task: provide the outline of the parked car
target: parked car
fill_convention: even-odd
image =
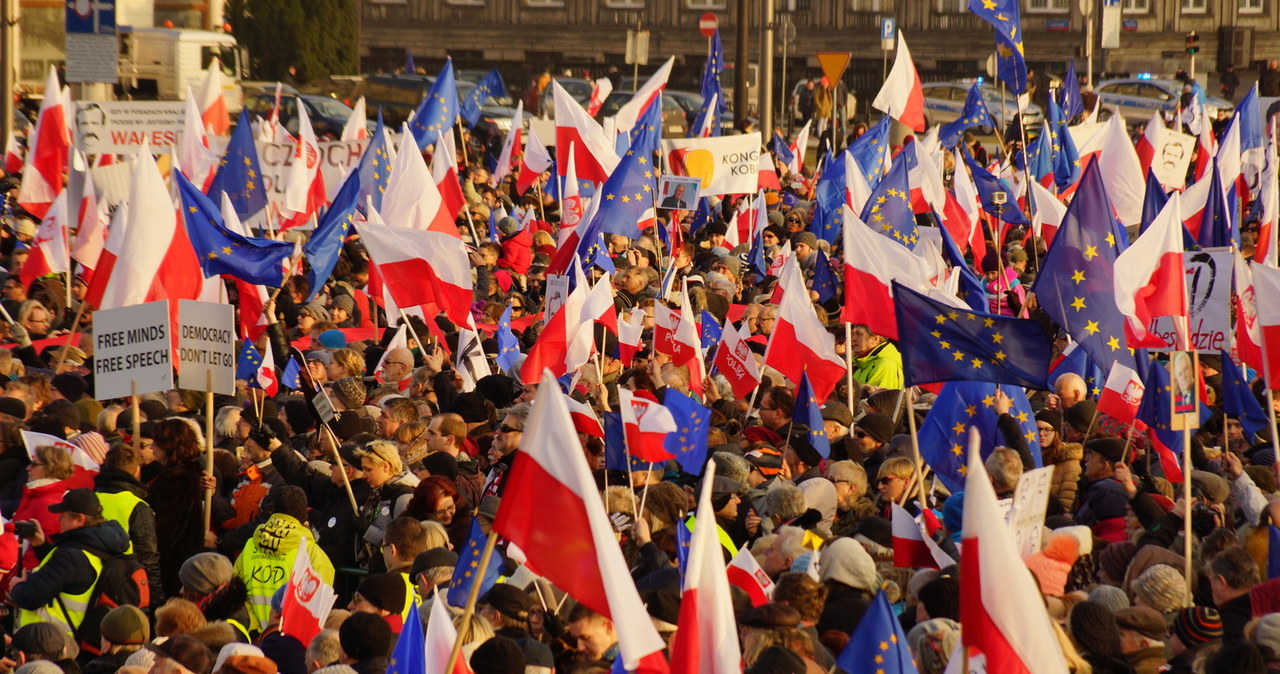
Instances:
[[[925,100],[926,116],[930,125],[950,123],[960,118],[970,89],[973,84],[973,80],[958,80],[949,82],[937,82],[921,84]],[[1016,97],[1010,92],[1002,92],[997,86],[984,82],[979,85],[985,103],[993,118],[999,124],[1001,132],[1017,114],[1018,109]],[[1044,118],[1043,110],[1037,104],[1029,104],[1025,113],[1026,128],[1029,134],[1038,133],[1040,125]]]
[[[663,123],[662,136],[668,138],[682,138],[687,135],[689,127],[684,108],[672,98],[668,96],[663,96]],[[616,115],[620,108],[632,99],[633,94],[629,92],[623,93],[612,93],[604,101],[597,116],[599,119]]]
[[[1107,80],[1098,84],[1095,89],[1104,108],[1123,117],[1127,125],[1142,124],[1149,120],[1153,112],[1172,113],[1178,108],[1183,89],[1183,83],[1175,79],[1128,78]],[[1205,104],[1210,119],[1223,112],[1234,113],[1234,106],[1231,102],[1216,96],[1206,96]]]
[[[279,114],[281,123],[288,132],[296,135],[298,131],[298,104],[300,100],[305,107],[307,114],[317,138],[322,140],[340,138],[344,127],[353,112],[351,108],[339,101],[324,96],[296,95],[282,95]],[[275,103],[274,94],[256,94],[245,98],[245,106],[249,108],[250,113],[266,119],[271,113]],[[365,119],[368,130],[373,132],[377,124]]]

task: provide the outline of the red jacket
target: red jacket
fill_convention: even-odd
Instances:
[[[503,240],[501,244],[502,254],[497,263],[500,268],[508,269],[517,274],[526,275],[531,265],[532,257],[532,234],[529,230],[525,229]]]
[[[20,502],[15,512],[13,521],[25,521],[34,520],[38,522],[46,538],[61,532],[58,515],[49,511],[49,506],[59,503],[64,495],[71,487],[68,480],[57,480],[34,488],[25,488]],[[40,563],[33,550],[29,549],[23,559],[23,566],[28,569],[33,569]]]

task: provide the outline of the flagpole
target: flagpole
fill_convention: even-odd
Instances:
[[[407,326],[408,330],[412,335],[418,344],[420,349],[425,356],[426,350],[426,344],[421,338],[414,327],[404,309],[397,304],[397,308],[400,314],[402,322]],[[462,328],[467,326],[458,326]]]
[[[478,236],[471,216],[470,205],[469,203],[464,203],[464,207],[463,209],[472,238],[473,244],[478,247],[481,242]]]
[[[475,609],[482,583],[478,581],[472,583],[465,608],[459,623],[464,626],[469,625]],[[493,554],[497,539],[497,531],[491,529],[486,541],[480,562],[479,568],[487,569]],[[462,646],[461,632],[457,632],[445,672],[452,672],[459,658]]]
[[[1280,436],[1277,432],[1277,423],[1274,410],[1273,395],[1272,389],[1266,388],[1267,415],[1270,426],[1272,449],[1280,455]]]
[[[923,471],[923,463],[919,447],[917,428],[914,412],[914,387],[909,386],[905,389],[907,399],[905,412],[908,420],[913,457],[917,473],[917,485],[921,502],[927,503],[927,497],[924,486]]]
[[[72,326],[54,369],[55,374],[60,373],[63,365],[68,355],[69,350],[83,315],[87,302],[82,301],[74,317]]]
[[[212,382],[212,370],[206,370],[206,384],[205,388],[206,398],[205,412],[206,420],[205,426],[206,446],[206,471],[213,476],[214,465],[213,420],[214,416]],[[203,523],[205,532],[211,531],[211,523],[213,488],[205,489],[204,500]]]
[[[136,380],[131,380],[131,396],[132,428],[133,444],[135,452],[140,456],[140,440],[140,428],[141,424],[140,417],[141,413],[140,406],[140,401],[137,392],[137,385]]]
[[[535,194],[537,199],[538,204],[539,218],[541,222],[546,222],[543,202],[543,198],[539,180],[535,180],[534,183]]]
[[[1192,543],[1192,467],[1191,419],[1184,419],[1182,424],[1183,440],[1183,494],[1185,507],[1184,520],[1184,573],[1188,594],[1193,590]],[[1191,350],[1193,362],[1193,371],[1198,378],[1199,368],[1199,355],[1197,350]],[[1194,399],[1199,402],[1198,391],[1193,394]]]
[[[651,461],[647,463],[645,483],[639,505],[639,508],[635,514],[636,518],[641,517],[647,501],[647,495],[651,481],[651,471],[652,473],[654,463]]]
[[[852,324],[846,321],[845,324],[845,336],[846,384],[846,401],[847,406],[850,411],[854,410],[854,388],[853,365],[852,332]]]
[[[340,443],[336,435],[331,428],[328,422],[320,424],[323,430],[328,432],[332,445],[334,458],[339,469],[343,484],[353,510],[354,517],[359,517],[359,509],[346,472],[344,463],[339,453],[338,448]]]

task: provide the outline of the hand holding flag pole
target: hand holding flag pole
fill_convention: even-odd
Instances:
[[[482,583],[474,581],[471,586],[466,605],[459,624],[469,625],[475,609]],[[496,530],[491,529],[486,541],[485,547],[482,554],[479,569],[487,569],[494,551],[498,535]],[[454,642],[445,672],[453,672],[463,645],[460,631]]]

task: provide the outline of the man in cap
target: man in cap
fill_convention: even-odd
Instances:
[[[271,457],[273,451],[281,447],[282,443],[271,425],[257,422],[252,416],[243,415],[238,425],[244,427],[246,434],[241,455],[239,482],[232,495],[231,504],[235,512],[234,517],[222,523],[222,530],[230,531],[254,521],[259,515],[263,501],[271,489],[285,484],[285,480],[274,467]]]
[[[54,663],[65,662],[71,665],[78,652],[73,642],[53,623],[31,623],[20,628],[13,634],[12,643],[16,664],[21,665],[42,660]]]
[[[399,634],[403,626],[402,614],[405,609],[406,596],[404,589],[404,581],[399,571],[369,575],[358,587],[347,607],[353,614],[364,613],[371,614],[384,619],[394,634]]]
[[[328,368],[332,361],[332,353],[324,349],[319,349],[310,351],[305,354],[305,359],[309,374],[317,385],[322,385],[328,382]]]
[[[235,574],[231,560],[218,552],[202,552],[187,558],[179,569],[179,579],[182,584],[179,597],[203,606],[211,600],[211,596],[223,589],[231,582]],[[242,606],[231,616],[225,619],[247,642],[250,638],[249,628],[250,620],[247,609]]]
[[[1122,464],[1124,459],[1125,441],[1115,438],[1102,438],[1085,443],[1083,476],[1086,482],[1078,497],[1078,506],[1075,516],[1076,522],[1090,527],[1095,536],[1114,542],[1125,540],[1125,516],[1128,508],[1129,498],[1125,488],[1115,478],[1117,465]]]
[[[514,640],[521,650],[527,654],[537,654],[542,659],[551,659],[552,655],[548,646],[533,638],[529,630],[528,618],[533,606],[529,594],[512,585],[500,582],[491,588],[478,600],[480,616],[489,621],[496,635]]]
[[[65,493],[60,503],[49,506],[49,511],[57,514],[62,533],[53,535],[53,547],[50,551],[45,545],[45,536],[36,520],[36,531],[29,541],[42,557],[42,562],[33,572],[17,576],[10,593],[12,601],[20,609],[17,621],[18,626],[39,622],[49,622],[59,626],[69,638],[81,627],[104,560],[125,553],[130,543],[128,536],[118,522],[104,519],[102,506],[96,494],[88,489],[73,489]]]
[[[797,425],[783,451],[783,460],[787,470],[783,473],[791,476],[792,483],[800,489],[803,494],[807,507],[817,510],[822,516],[820,523],[813,528],[825,537],[829,536],[837,508],[837,498],[835,486],[821,474],[819,467],[822,457],[809,441],[807,428]]]
[[[431,611],[431,602],[435,602],[438,592],[441,597],[447,593],[458,559],[458,554],[446,548],[434,548],[418,554],[410,569],[409,577],[414,584],[418,595],[424,598],[419,609],[419,617],[425,630]]]
[[[373,614],[362,612],[355,612],[344,621],[339,629],[339,637],[342,653],[341,664],[348,665],[358,672],[382,672],[386,670],[393,643],[393,636],[390,628],[386,621]]]
[[[141,649],[150,639],[151,631],[147,616],[136,606],[126,605],[112,609],[101,621],[99,630],[101,637],[101,651],[99,657],[91,661],[84,669],[84,674],[107,674],[117,671],[133,653]]]
[[[155,663],[150,670],[150,674],[210,674],[215,658],[210,649],[198,640],[184,634],[170,635],[167,640],[159,644],[148,644],[144,647],[156,654]]]
[[[1167,624],[1162,614],[1148,607],[1128,607],[1116,612],[1115,617],[1120,633],[1120,639],[1122,651],[1136,674],[1157,674],[1166,663],[1164,640],[1167,632]]]
[[[1169,635],[1168,650],[1170,657],[1166,671],[1175,672],[1187,672],[1200,671],[1195,665],[1199,655],[1223,639],[1223,619],[1215,608],[1200,606],[1193,606],[1180,610],[1175,614]]]
[[[850,428],[853,424],[853,415],[849,409],[844,403],[832,400],[821,407],[821,415],[831,449],[831,459],[835,461],[847,459],[856,456],[857,449],[850,432]]]
[[[889,457],[889,445],[894,429],[894,422],[887,416],[877,411],[866,414],[856,422],[852,432],[855,453],[850,453],[850,459],[862,462],[868,476],[878,475],[880,465]]]

